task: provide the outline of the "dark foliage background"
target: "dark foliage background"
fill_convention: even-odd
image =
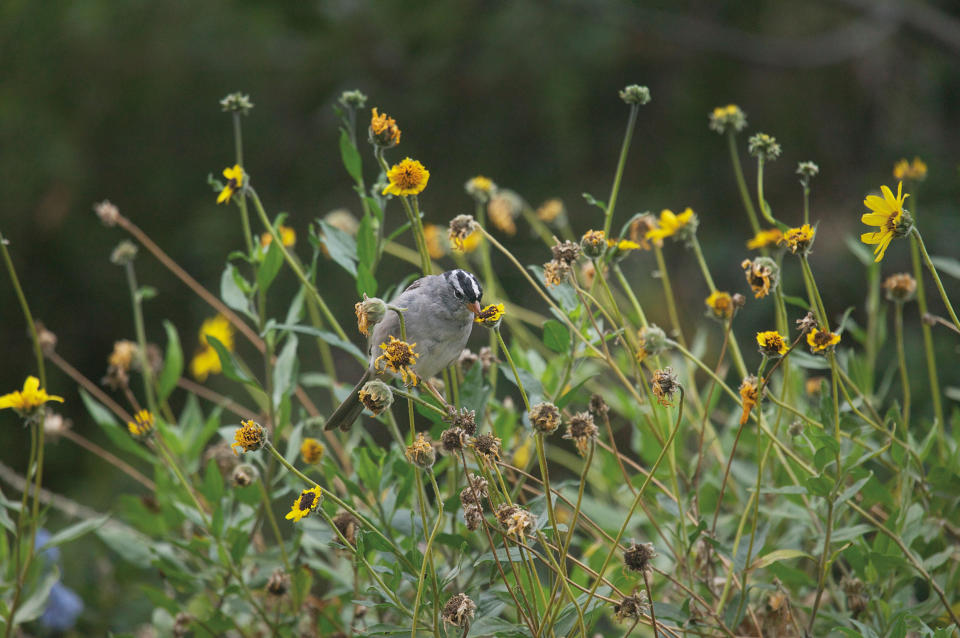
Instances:
[[[225,256],[242,242],[235,208],[218,206],[205,178],[233,162],[230,121],[217,104],[228,91],[248,92],[257,106],[245,121],[246,167],[273,212],[286,211],[302,238],[310,221],[337,207],[358,207],[337,151],[337,126],[332,107],[342,90],[360,88],[404,129],[394,160],[409,155],[423,161],[433,173],[422,202],[429,220],[440,224],[472,207],[461,186],[478,172],[522,193],[533,204],[554,196],[565,200],[578,233],[597,225],[598,213],[582,200],[584,191],[606,199],[627,114],[616,91],[633,82],[649,85],[654,101],[641,112],[618,209],[620,222],[636,210],[694,207],[708,258],[721,288],[744,289],[740,268],[747,228],[722,138],[707,129],[707,114],[715,105],[736,102],[747,112],[751,130],[775,134],[785,153],[767,172],[767,194],[782,219],[797,220],[802,203],[794,173],[797,160],[814,160],[822,170],[814,184],[812,218],[821,220],[813,262],[829,307],[836,313],[853,304],[862,322],[863,280],[842,237],[861,233],[862,196],[891,179],[893,161],[920,154],[930,166],[929,179],[911,199],[932,254],[956,254],[960,115],[960,19],[954,4],[852,0],[794,3],[775,0],[655,2],[402,2],[211,1],[203,3],[90,0],[78,3],[7,0],[0,5],[0,164],[3,198],[0,221],[36,316],[60,336],[59,352],[94,379],[102,375],[113,340],[132,337],[131,311],[122,272],[107,260],[122,231],[102,228],[92,213],[92,203],[108,197],[206,286],[216,291]],[[107,510],[123,484],[111,467],[63,442],[51,450],[44,484],[92,507]],[[161,319],[174,321],[188,352],[207,309],[148,256],[137,263],[141,283],[157,287],[160,297],[147,305],[149,338],[162,342]],[[5,276],[0,281],[0,391],[19,387],[33,365],[23,321]],[[87,597],[91,607],[118,608],[116,621],[88,626],[93,635],[125,627],[124,592],[94,589],[109,554],[92,540],[88,556],[66,556],[65,579]],[[691,260],[679,248],[668,251],[685,308],[698,308],[706,292]],[[666,323],[649,256],[629,261],[652,320]],[[53,369],[48,387],[67,398],[65,410],[83,433],[99,441],[70,381]],[[345,321],[356,296],[348,278],[331,265],[324,292]],[[12,416],[2,416],[8,439],[0,458],[22,472],[25,439]],[[545,253],[522,229],[508,244],[527,262],[545,262]],[[894,244],[882,266],[884,275],[908,269],[907,247]],[[960,385],[960,372],[942,365],[943,385]],[[939,335],[944,362],[957,356],[949,339]],[[919,344],[915,310],[908,320],[908,338]],[[923,369],[919,349],[908,344],[915,370]],[[923,387],[915,387],[918,411],[926,413]],[[502,276],[521,291],[513,272],[503,268]],[[766,316],[759,310],[744,321],[762,324]]]

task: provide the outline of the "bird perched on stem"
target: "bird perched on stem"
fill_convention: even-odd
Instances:
[[[413,282],[398,296],[390,302],[390,306],[403,312],[405,327],[405,339],[397,312],[390,310],[374,325],[370,338],[368,368],[353,390],[328,419],[324,429],[348,429],[363,411],[364,406],[360,398],[361,391],[368,382],[379,377],[400,375],[406,383],[416,384],[417,379],[427,379],[436,375],[453,362],[462,352],[471,333],[475,318],[481,311],[482,286],[475,276],[461,269],[454,269],[438,275],[428,275]]]

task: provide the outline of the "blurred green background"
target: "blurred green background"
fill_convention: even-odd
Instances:
[[[640,114],[617,211],[616,227],[636,211],[692,206],[700,216],[700,236],[719,287],[746,292],[740,265],[749,228],[732,176],[724,140],[706,127],[711,108],[734,101],[748,113],[748,135],[759,130],[776,136],[785,152],[767,171],[767,196],[782,220],[798,220],[802,195],[794,173],[797,161],[815,160],[822,171],[813,184],[812,217],[821,221],[812,262],[832,314],[854,305],[861,324],[865,274],[842,240],[861,233],[862,197],[892,179],[893,161],[919,154],[930,166],[929,178],[910,201],[932,254],[956,255],[960,113],[960,13],[955,3],[852,0],[794,3],[773,0],[658,2],[381,2],[333,1],[85,2],[0,2],[0,166],[3,198],[0,220],[35,315],[59,336],[58,351],[89,377],[100,379],[114,340],[134,337],[123,271],[109,263],[109,252],[125,233],[99,225],[92,204],[107,197],[201,282],[217,293],[224,259],[242,244],[236,208],[216,205],[206,177],[233,163],[231,124],[217,100],[233,90],[249,93],[256,107],[244,121],[246,166],[272,214],[284,210],[303,239],[309,222],[335,208],[359,208],[337,151],[337,123],[332,107],[343,90],[358,88],[399,123],[404,139],[389,159],[418,158],[432,173],[421,202],[429,222],[442,223],[472,208],[462,183],[479,172],[520,193],[534,206],[551,196],[564,199],[578,233],[601,224],[598,211],[582,201],[582,191],[607,199],[628,111],[616,94],[627,83],[647,84],[654,99]],[[149,611],[142,602],[119,610],[129,593],[101,586],[114,567],[107,549],[90,540],[87,552],[66,555],[65,580],[112,620],[87,611],[81,625],[90,636],[129,628]],[[45,485],[104,512],[126,483],[111,467],[62,440],[49,451]],[[149,339],[163,343],[162,319],[174,321],[189,356],[201,320],[212,313],[145,253],[136,265],[141,284],[157,287],[160,297],[147,303]],[[34,368],[22,318],[6,275],[0,278],[0,391],[17,388]],[[694,263],[679,245],[667,246],[673,276],[690,326],[699,323],[706,290]],[[638,255],[626,263],[652,321],[667,324],[651,255]],[[64,409],[79,431],[99,442],[103,439],[83,410],[73,383],[51,366],[49,388],[67,399]],[[322,290],[346,325],[356,296],[351,280],[330,263]],[[2,461],[22,472],[26,440],[13,413],[0,416],[8,438]],[[549,256],[521,222],[520,234],[505,243],[527,263],[543,263]],[[943,386],[960,385],[953,338],[937,332]],[[882,263],[883,276],[909,268],[908,247],[898,241]],[[746,309],[740,338],[768,324],[770,308],[757,304]],[[917,311],[907,311],[912,369],[921,370]],[[496,261],[506,285],[524,294],[516,273]],[[921,374],[914,387],[917,412],[928,415]],[[364,155],[368,184],[375,177],[369,155]],[[743,152],[748,182],[756,173]],[[929,283],[932,309],[942,307]],[[960,286],[946,277],[955,297]]]

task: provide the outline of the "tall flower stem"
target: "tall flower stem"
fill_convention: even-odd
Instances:
[[[253,245],[251,228],[245,194],[241,191],[239,194],[238,205],[241,215],[241,223],[244,240],[248,255],[253,256]],[[242,114],[238,111],[234,111],[232,115],[236,164],[243,168],[244,164],[243,157],[242,128],[241,120]],[[244,180],[248,179],[244,168]]]
[[[778,223],[772,215],[764,197],[764,167],[765,161],[761,154],[757,159],[757,187],[758,203],[762,214],[766,222],[777,227]]]
[[[760,227],[750,194],[745,181],[736,141],[735,133],[732,128],[727,133],[728,148],[739,192],[750,222],[753,231],[755,236],[760,231]]]
[[[284,245],[276,229],[270,221],[256,192],[250,186],[247,186],[261,222],[281,251],[285,259],[297,278],[317,304],[327,321],[342,340],[349,341],[348,337],[313,284],[306,276],[303,270]]]
[[[524,403],[525,409],[529,413],[531,407],[517,368],[509,351],[504,342],[498,325],[494,329],[497,339],[506,358],[512,370]]]
[[[716,292],[716,288],[705,259],[699,240],[696,235],[693,235],[690,242],[705,280],[711,293]],[[730,350],[739,375],[744,378],[747,374],[747,369],[736,338],[735,337],[730,340]]]
[[[604,230],[605,235],[609,237],[612,224],[613,215],[618,195],[628,153],[639,110],[639,104],[631,104],[627,125],[613,182],[605,213]]]
[[[902,417],[903,435],[904,441],[908,441],[908,436],[910,417],[910,407],[911,399],[909,378],[907,369],[903,335],[903,303],[898,300],[895,304],[895,333],[897,348],[898,363],[901,380],[903,400],[902,409]]]
[[[925,322],[921,320],[921,329],[924,345],[924,349],[934,413],[941,443],[943,442],[945,423],[936,359],[932,335],[932,328]],[[928,314],[928,307],[922,273],[922,266],[918,242],[915,237],[911,235],[910,240],[913,275],[917,284],[916,302],[921,319]],[[946,450],[941,444],[940,449]]]
[[[498,298],[499,283],[493,269],[489,242],[481,241],[479,247],[480,256],[485,288],[494,298]],[[491,396],[496,396],[498,374],[497,355],[498,342],[495,334],[490,333],[489,346],[491,350],[492,362],[490,367],[488,381],[491,387]],[[477,201],[475,208],[476,215],[481,227],[486,228],[486,208],[482,202]]]
[[[670,318],[673,329],[677,336],[677,340],[682,344],[686,344],[681,328],[675,300],[662,249],[660,245],[654,245],[654,249],[658,270],[659,276],[662,282],[667,305],[668,314]]]
[[[594,597],[604,574],[619,546],[620,542],[624,535],[632,517],[638,507],[647,487],[664,459],[678,432],[682,421],[684,398],[684,389],[680,387],[680,397],[678,403],[678,412],[676,421],[668,438],[665,442],[658,456],[637,492],[635,497],[613,542],[610,550],[607,554],[601,567],[597,571],[598,575],[592,586],[588,596],[588,600]]]
[[[283,562],[287,573],[291,573],[291,567],[282,535],[275,516],[271,506],[271,502],[265,485],[263,480],[256,480],[259,485],[264,509],[280,550]]]
[[[147,344],[142,307],[142,297],[139,290],[132,261],[128,261],[125,265],[125,270],[132,301],[134,325],[138,343],[139,355],[146,399],[151,413],[157,414],[157,405],[153,382],[153,371],[150,365],[147,352]],[[167,415],[168,420],[172,420],[171,415]]]
[[[937,271],[927,251],[922,237],[916,227],[913,227],[911,236],[915,237],[924,261],[928,268],[936,284],[942,300],[955,327],[960,331],[960,322],[947,295]]]
[[[411,233],[412,233],[420,256],[421,266],[421,270],[424,275],[428,275],[432,274],[431,261],[424,236],[424,232],[417,199],[417,196],[408,196],[400,195],[399,198],[409,221]],[[378,149],[375,155],[384,173],[387,174],[390,169],[382,153],[382,149]],[[412,207],[410,202],[411,198],[413,202]]]
[[[621,287],[624,291],[635,313],[637,314],[639,323],[641,327],[647,327],[648,323],[644,312],[638,300],[618,263],[613,263],[612,269]]]

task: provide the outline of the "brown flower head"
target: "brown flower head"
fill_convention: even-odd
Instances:
[[[537,520],[535,516],[518,506],[514,505],[503,504],[496,510],[496,517],[505,534],[513,537],[520,541],[524,540],[528,532],[532,531],[536,525]]]
[[[658,220],[656,216],[649,212],[637,216],[630,224],[628,228],[628,238],[639,245],[645,250],[650,250],[650,245],[646,238],[647,233],[657,228],[658,224]]]
[[[134,362],[138,357],[139,348],[135,342],[128,340],[122,340],[114,343],[114,348],[108,358],[108,367],[107,372],[101,383],[114,390],[120,389],[129,385],[129,374]]]
[[[287,593],[291,584],[291,577],[280,568],[277,568],[271,575],[268,580],[266,586],[267,593],[275,597],[280,597]]]
[[[635,543],[624,551],[624,566],[627,570],[642,573],[647,573],[652,572],[652,567],[649,562],[658,555],[652,543],[637,544]]]
[[[405,454],[407,459],[413,464],[421,469],[428,469],[432,467],[436,459],[436,453],[429,439],[421,432],[417,436],[413,443],[407,447]]]
[[[753,260],[745,259],[740,265],[744,269],[747,282],[751,286],[756,298],[762,298],[768,295],[778,285],[779,277],[779,268],[774,260],[766,257],[759,257]]]
[[[455,217],[450,221],[449,228],[449,237],[452,244],[461,251],[466,247],[464,243],[471,234],[478,229],[478,225],[472,215],[463,214]]]
[[[681,387],[678,377],[669,366],[655,372],[651,380],[652,390],[661,405],[667,407],[672,405],[673,396]]]
[[[117,207],[108,200],[104,200],[94,206],[94,211],[100,220],[105,226],[110,227],[115,226],[118,222],[120,218],[120,213]]]
[[[883,283],[883,287],[888,300],[900,303],[904,303],[912,300],[916,294],[917,286],[917,282],[911,274],[907,273],[898,273],[888,277]]]
[[[621,600],[621,602],[614,605],[615,616],[618,621],[622,621],[626,619],[635,619],[648,612],[649,606],[645,591],[640,593],[627,596]]]
[[[484,500],[488,498],[488,491],[489,485],[487,480],[481,476],[475,473],[471,473],[468,478],[470,483],[460,492],[461,503],[464,507],[471,506],[476,506],[482,508]]]
[[[390,407],[393,401],[393,395],[392,391],[388,385],[382,381],[375,379],[364,384],[364,385],[358,393],[359,398],[363,405],[375,415],[379,415]]]
[[[360,527],[360,521],[353,515],[346,511],[341,511],[332,519],[334,525],[339,532],[347,541],[352,546],[356,546],[356,539],[357,533]]]
[[[440,437],[441,445],[441,449],[445,452],[451,454],[457,454],[469,444],[469,436],[463,428],[459,427],[452,427],[442,432]]]
[[[465,524],[468,530],[475,531],[483,525],[483,519],[484,521],[482,510],[476,507],[465,507],[463,512]]]
[[[599,433],[599,428],[595,425],[593,417],[589,412],[581,412],[576,414],[569,420],[566,432],[562,438],[573,440],[578,451],[583,456],[587,455],[591,442],[595,441]]]
[[[499,460],[502,447],[501,439],[491,434],[484,434],[477,437],[473,440],[472,445],[476,453],[482,458],[488,461]]]
[[[570,273],[570,265],[566,262],[555,259],[543,264],[543,269],[544,281],[547,287],[560,285],[566,282]]]
[[[580,245],[568,240],[561,242],[555,238],[556,243],[551,249],[554,260],[566,263],[568,265],[573,263],[579,258],[581,251]]]
[[[601,395],[594,393],[591,397],[588,406],[588,410],[595,419],[604,419],[608,414],[610,408]]]
[[[468,435],[473,436],[476,432],[476,414],[474,410],[470,410],[462,407],[459,411],[455,410],[450,411],[444,420],[449,423],[455,428],[460,428]]]
[[[842,581],[841,586],[846,596],[847,607],[855,619],[868,609],[869,599],[864,582],[856,577],[847,577]]]
[[[230,478],[231,485],[235,487],[246,487],[253,484],[259,477],[259,472],[255,466],[246,463],[242,463],[233,468]]]
[[[770,358],[778,358],[784,356],[788,350],[785,337],[776,331],[763,331],[756,334],[759,352],[764,356]]]
[[[396,339],[393,335],[389,335],[390,343],[381,343],[379,346],[383,353],[375,359],[374,366],[375,370],[382,373],[388,369],[400,375],[404,383],[408,385],[417,385],[418,377],[411,367],[416,364],[418,355],[414,350],[417,344]]]
[[[808,311],[804,317],[796,320],[796,325],[801,334],[805,335],[818,327],[818,324],[812,311]]]
[[[720,291],[714,291],[705,301],[708,311],[707,315],[716,319],[726,320],[732,317],[736,309],[732,296],[728,292]]]
[[[559,428],[561,417],[559,409],[553,403],[545,402],[534,405],[530,410],[529,417],[534,430],[545,435],[553,434]]]
[[[641,329],[638,334],[640,343],[640,347],[646,355],[655,356],[666,350],[669,346],[665,332],[660,328],[654,324],[651,324]]]
[[[828,330],[822,330],[815,328],[806,334],[807,342],[813,354],[823,353],[831,349],[840,342],[841,338],[839,334],[833,333]]]
[[[450,598],[444,606],[442,613],[442,618],[444,623],[448,623],[460,628],[468,629],[473,619],[478,606],[467,595],[461,592]]]

